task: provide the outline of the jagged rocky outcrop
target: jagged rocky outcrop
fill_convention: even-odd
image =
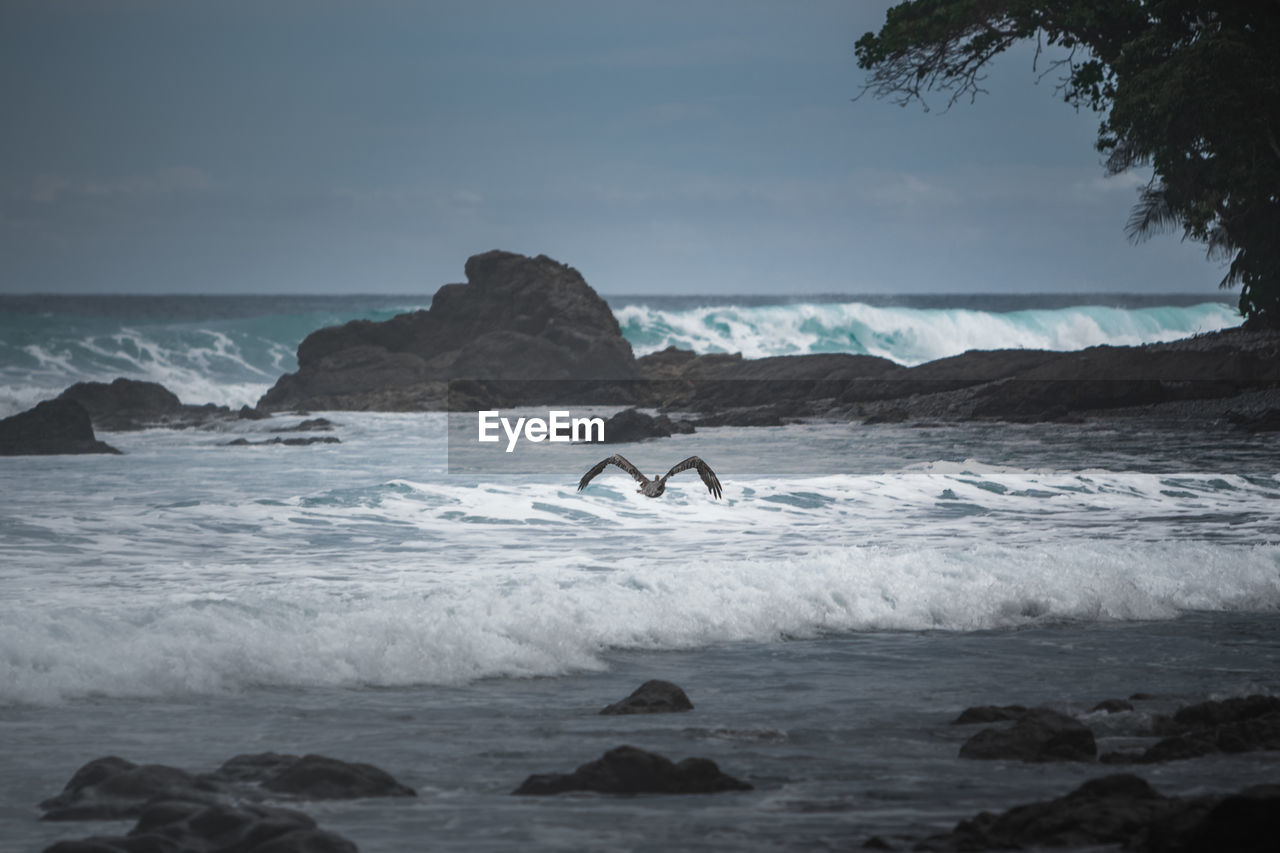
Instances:
[[[0,455],[8,456],[23,455],[47,455],[100,453],[119,454],[119,451],[96,438],[89,412],[80,404],[71,400],[57,399],[40,403],[31,409],[0,420]]]
[[[655,679],[644,683],[627,697],[602,709],[599,714],[610,715],[668,713],[692,710],[694,706],[683,689],[671,682]]]
[[[629,746],[621,746],[607,752],[599,759],[583,764],[569,774],[538,774],[528,777],[513,793],[519,795],[552,795],[572,791],[589,791],[611,794],[700,794],[752,790],[752,786],[723,773],[713,761],[703,758],[689,758],[676,763],[660,755]]]
[[[466,284],[446,284],[435,293],[430,310],[401,315],[384,322],[356,321],[312,333],[298,347],[299,371],[283,376],[259,403],[261,408],[276,410],[293,408],[410,410],[446,408],[449,380],[465,379],[549,383],[541,389],[507,385],[507,393],[524,398],[551,397],[554,383],[578,380],[630,380],[636,376],[634,356],[606,302],[595,293],[575,269],[545,256],[532,257],[496,250],[471,257],[465,264]]]

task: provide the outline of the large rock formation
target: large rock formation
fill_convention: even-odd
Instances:
[[[39,455],[105,453],[117,454],[119,451],[96,439],[89,414],[84,407],[74,401],[59,399],[40,403],[32,409],[0,420],[0,455]]]
[[[544,256],[530,258],[509,252],[492,251],[469,258],[464,269],[469,283],[444,285],[434,296],[430,310],[401,315],[384,322],[356,321],[312,333],[298,347],[299,371],[283,376],[258,404],[265,409],[441,409],[447,404],[447,381],[458,379],[551,382],[541,390],[551,397],[555,383],[578,380],[628,380],[637,376],[633,354],[606,302],[598,296],[575,269]],[[520,401],[521,387],[509,382],[505,387]],[[538,396],[539,390],[525,390],[524,399]]]

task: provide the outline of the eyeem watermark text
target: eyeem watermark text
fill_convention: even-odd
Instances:
[[[547,419],[518,417],[513,425],[509,418],[502,417],[499,410],[484,410],[478,412],[478,441],[482,443],[495,443],[501,440],[499,430],[506,433],[507,441],[506,452],[511,453],[521,437],[532,442],[604,442],[604,419],[600,417],[588,418],[573,418],[568,410],[549,410]]]

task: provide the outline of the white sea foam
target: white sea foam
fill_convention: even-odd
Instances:
[[[585,571],[582,565],[519,566],[518,570],[454,571],[439,566],[401,573],[393,583],[337,586],[299,580],[265,594],[239,584],[197,593],[176,591],[108,606],[89,600],[56,608],[8,613],[0,627],[0,702],[38,703],[91,695],[152,696],[246,689],[255,686],[382,686],[461,683],[484,677],[553,675],[602,667],[602,654],[616,648],[678,649],[732,641],[770,641],[831,631],[993,629],[1057,620],[1167,619],[1184,610],[1273,609],[1280,605],[1277,546],[1224,546],[1205,543],[1122,545],[1082,539],[1073,548],[976,544],[963,548],[826,547],[781,558],[696,558],[658,564],[639,556],[616,558],[608,571]]]
[[[724,501],[709,498],[696,480],[673,485],[662,501],[634,499],[629,483],[605,478],[580,495],[570,486],[531,482],[463,484],[400,479],[327,488],[281,500],[235,500],[211,482],[203,499],[163,504],[144,514],[105,495],[70,514],[58,501],[32,505],[6,539],[12,560],[0,580],[23,596],[0,607],[0,702],[49,702],[90,695],[155,696],[279,686],[454,684],[485,677],[550,675],[602,667],[609,649],[675,649],[738,641],[766,642],[833,631],[994,629],[1061,620],[1167,619],[1187,610],[1262,610],[1280,608],[1280,547],[1273,539],[1280,478],[1094,471],[1029,471],[969,462],[928,464],[893,474],[727,481]],[[366,419],[404,432],[403,416]]]

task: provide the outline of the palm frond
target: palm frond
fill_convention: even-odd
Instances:
[[[1155,233],[1169,230],[1182,224],[1180,216],[1170,203],[1164,185],[1154,182],[1140,191],[1138,203],[1134,207],[1124,229],[1129,241],[1136,243],[1147,239]]]

